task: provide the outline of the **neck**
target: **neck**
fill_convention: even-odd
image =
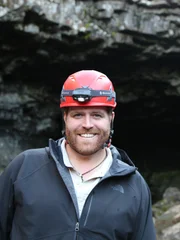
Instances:
[[[93,154],[85,156],[75,151],[71,148],[69,144],[66,145],[66,150],[70,161],[73,166],[79,173],[83,173],[96,166],[102,162],[105,159],[106,155],[106,149],[101,149],[97,152]]]

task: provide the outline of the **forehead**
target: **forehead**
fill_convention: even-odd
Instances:
[[[108,111],[107,107],[101,107],[95,106],[97,107],[92,106],[90,107],[70,107],[68,111],[69,112],[73,111],[77,111],[80,112],[78,111],[83,112],[108,112]]]
[[[95,112],[99,111],[103,111],[107,112],[107,107],[71,107],[70,106],[69,111],[86,111],[89,112],[87,111],[92,112],[97,111]]]

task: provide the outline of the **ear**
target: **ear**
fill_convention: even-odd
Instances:
[[[112,112],[112,121],[114,121],[115,116],[115,112],[113,110]]]
[[[67,114],[64,110],[63,117],[65,124],[67,119]]]

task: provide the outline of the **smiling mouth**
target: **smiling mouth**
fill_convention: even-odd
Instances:
[[[79,134],[79,136],[86,138],[91,138],[97,135],[95,134]]]

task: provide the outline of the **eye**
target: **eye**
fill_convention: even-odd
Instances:
[[[73,114],[74,119],[75,118],[79,118],[82,117],[82,114],[80,113],[77,113]]]
[[[102,118],[103,116],[102,115],[98,113],[94,113],[93,116],[95,118]]]

